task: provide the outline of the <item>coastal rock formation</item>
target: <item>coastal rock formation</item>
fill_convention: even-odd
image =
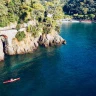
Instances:
[[[0,61],[4,60],[4,55],[3,48],[3,44],[0,38]]]
[[[58,33],[53,34],[49,33],[51,34],[45,34],[41,35],[38,42],[40,43],[38,44],[45,46],[45,47],[57,45],[66,44],[66,42],[61,36],[60,37]]]
[[[66,42],[57,32],[53,30],[51,33],[47,34],[40,34],[39,36],[35,37],[34,38],[30,32],[29,33],[25,31],[25,28],[21,29],[25,32],[26,36],[22,41],[18,41],[16,37],[15,39],[15,36],[17,32],[18,31],[14,30],[14,34],[10,34],[12,33],[12,29],[11,32],[5,32],[5,34],[4,33],[4,31],[0,33],[0,35],[3,33],[5,35],[8,37],[4,42],[5,42],[5,46],[4,47],[2,41],[0,41],[0,61],[3,60],[4,60],[4,53],[8,55],[13,55],[20,54],[31,53],[38,48],[39,45],[46,47],[53,46],[61,45],[62,44],[66,44]]]
[[[25,40],[19,41],[15,38],[12,40],[12,42],[11,46],[7,46],[5,52],[7,52],[5,53],[9,55],[22,54],[27,53],[31,53],[38,48],[39,45],[42,45],[46,47],[51,46],[57,45],[66,44],[66,42],[62,37],[57,34],[59,33],[51,34],[53,33],[48,34],[44,34],[40,36],[36,37],[32,37],[30,33],[26,33],[26,38],[23,39]]]
[[[39,40],[38,36],[37,38],[32,37],[31,34],[26,34],[26,38],[23,39],[25,40],[19,41],[15,38],[12,40],[12,45],[7,47],[6,50],[6,54],[10,55],[21,54],[27,53],[31,53],[36,49],[37,49],[39,45],[38,44],[38,38]]]

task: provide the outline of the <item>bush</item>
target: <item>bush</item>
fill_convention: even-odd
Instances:
[[[60,26],[55,26],[55,30],[58,32],[60,32]]]
[[[0,27],[4,27],[8,25],[9,23],[8,18],[7,20],[7,16],[2,16],[4,17],[0,17]]]
[[[17,24],[16,28],[17,30],[17,32],[20,28],[20,24]]]
[[[43,28],[43,33],[46,34],[51,33],[51,31],[52,27],[48,27],[46,24]]]
[[[36,26],[29,25],[26,30],[26,31],[31,33],[32,35],[32,36],[36,37],[40,34],[38,33],[42,33],[42,27],[44,26],[38,23]]]
[[[15,15],[10,13],[9,13],[7,17],[10,22],[15,22]]]
[[[21,41],[25,38],[25,34],[24,31],[20,31],[22,32],[18,32],[15,37],[19,40],[17,41]]]
[[[29,32],[31,31],[31,26],[29,26],[31,25],[27,26],[26,31]]]

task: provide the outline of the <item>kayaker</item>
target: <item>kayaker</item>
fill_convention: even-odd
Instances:
[[[12,79],[11,77],[10,81],[14,81],[13,77]]]
[[[15,78],[17,79],[10,78],[12,79],[2,82],[5,83],[9,83],[14,82],[18,80],[20,80],[20,78]]]

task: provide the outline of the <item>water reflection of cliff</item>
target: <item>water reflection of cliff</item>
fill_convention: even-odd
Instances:
[[[28,90],[32,90],[32,93],[30,94],[36,94],[37,91],[44,90],[43,88],[45,88],[43,87],[50,85],[47,83],[49,79],[49,83],[50,81],[50,79],[57,78],[53,75],[57,73],[58,75],[58,60],[56,59],[60,59],[60,54],[55,50],[58,50],[54,47],[50,47],[45,49],[45,48],[42,47],[37,50],[37,51],[32,54],[19,55],[13,56],[6,56],[6,58],[4,62],[3,61],[4,66],[2,66],[3,71],[1,73],[0,77],[3,77],[3,81],[8,79],[10,78],[14,78],[19,77],[22,79],[19,81],[23,83],[19,83],[19,86],[23,86],[24,87],[20,89],[20,93],[21,92],[27,88],[27,92]],[[48,79],[49,78],[52,74],[52,77]],[[19,94],[18,92],[17,96]],[[47,80],[46,78],[47,76]],[[30,82],[30,86],[29,84]],[[47,87],[46,88],[47,90]]]

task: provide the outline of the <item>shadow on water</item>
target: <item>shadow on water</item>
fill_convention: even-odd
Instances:
[[[29,94],[29,96],[34,94],[38,94],[38,88],[41,93],[44,89],[42,89],[46,86],[49,86],[48,82],[46,82],[46,76],[49,76],[57,72],[58,68],[56,64],[58,64],[57,58],[58,60],[59,56],[58,52],[56,56],[56,52],[54,52],[56,48],[57,47],[53,47],[45,48],[41,47],[39,48],[32,54],[28,54],[12,56],[6,56],[4,63],[3,61],[4,67],[3,65],[2,70],[0,76],[3,79],[0,79],[1,83],[2,82],[5,80],[9,80],[7,79],[19,77],[22,79],[18,82],[18,85],[16,81],[16,83],[8,84],[9,85],[0,84],[1,89],[0,94],[4,94],[3,95],[4,96],[14,96],[18,95],[21,94],[21,96],[24,96]],[[50,66],[53,70],[53,71],[51,74],[51,71]],[[22,87],[19,90],[19,91],[18,90],[19,86]],[[15,92],[14,90],[17,90],[18,92],[16,93]],[[54,76],[54,74],[51,78],[51,80]],[[9,88],[11,87],[12,89]],[[49,80],[50,81],[50,77]],[[31,94],[30,92],[31,90]],[[13,94],[15,93],[15,94],[15,95]],[[55,69],[57,70],[54,70]],[[47,75],[46,74],[47,72]],[[2,95],[0,95],[1,96],[2,96]]]
[[[41,47],[42,48],[37,48],[39,49],[34,52],[35,53],[30,54],[26,54],[20,55],[10,56],[6,55],[5,58],[4,62],[0,62],[0,64],[2,68],[0,68],[0,74],[1,72],[0,77],[0,81],[12,78],[12,77],[16,77],[16,75],[13,71],[21,68],[25,66],[30,66],[27,64],[31,64],[29,63],[33,64],[36,60],[37,61],[42,58],[47,57],[45,56],[49,57],[53,55],[55,55],[51,52],[55,49],[53,48],[55,47],[51,48],[50,47],[46,49]]]
[[[37,96],[42,93],[46,94],[46,92],[50,90],[51,89],[49,89],[45,91],[43,90],[46,89],[48,88],[46,87],[50,87],[49,82],[50,84],[50,80],[54,79],[52,78],[57,78],[57,76],[54,76],[54,73],[57,73],[58,75],[58,64],[57,66],[58,62],[57,59],[59,59],[59,55],[57,52],[57,56],[56,53],[54,53],[55,48],[46,48],[48,49],[43,49],[42,56],[41,54],[39,58],[33,58],[35,59],[31,62],[29,62],[28,61],[27,66],[21,68],[23,69],[19,71],[19,75],[20,75],[22,79],[23,77],[22,83],[20,83],[20,86],[23,88],[19,90],[21,91],[16,94],[17,95],[21,94],[21,96],[26,96],[26,95],[30,96],[34,95]],[[55,54],[56,56],[54,57]],[[54,71],[51,71],[52,70]],[[54,83],[54,80],[53,81]]]
[[[1,71],[0,74],[0,96],[2,96],[3,93],[5,96],[7,96],[8,92],[7,94],[6,91],[8,87],[9,86],[5,86],[3,83],[3,81],[10,79],[11,75],[11,73],[10,66],[11,68],[10,55],[7,60],[6,58],[3,63],[2,61],[3,66],[2,70],[0,70]]]

